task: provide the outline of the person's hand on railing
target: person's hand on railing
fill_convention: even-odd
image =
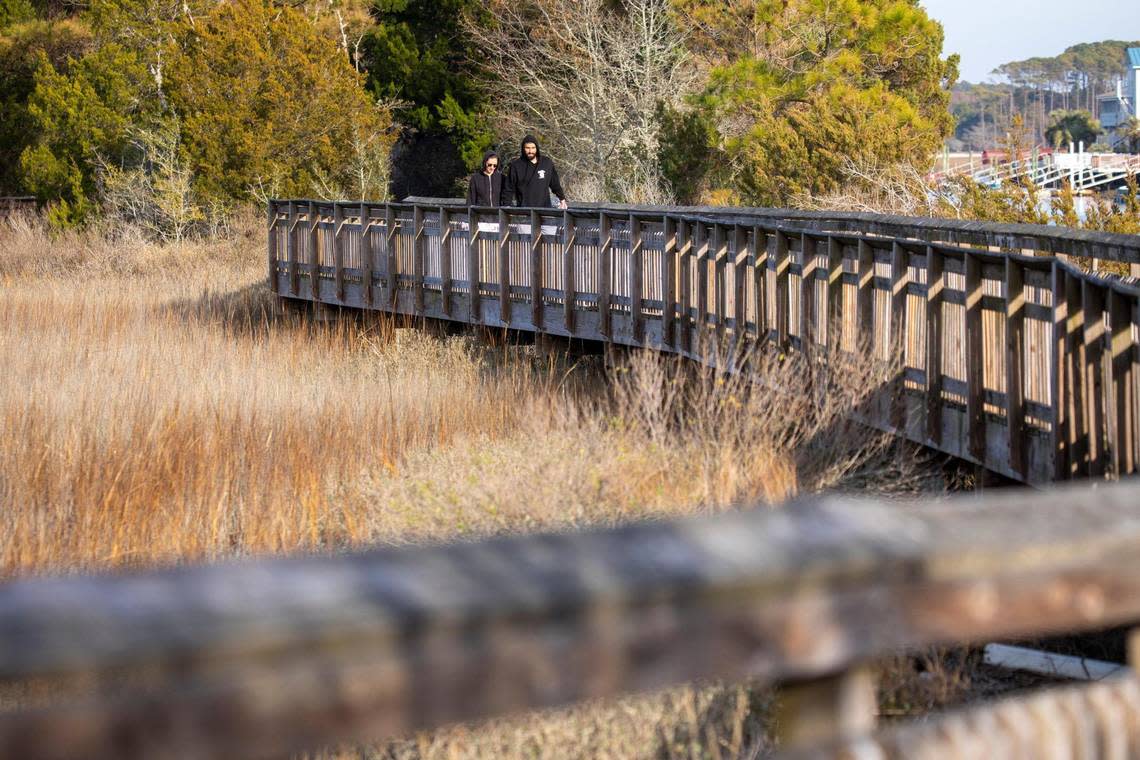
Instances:
[[[559,202],[559,209],[563,210],[567,209],[568,205],[566,200],[562,198]]]

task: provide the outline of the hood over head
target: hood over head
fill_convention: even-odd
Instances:
[[[484,154],[479,167],[479,171],[484,171],[487,163],[490,158],[499,158],[497,151],[493,150],[487,150]],[[502,167],[497,167],[495,171],[499,171]]]
[[[527,134],[522,140],[520,144],[520,157],[525,160],[526,158],[524,147],[529,143],[533,143],[536,148],[536,158],[541,158],[541,149],[535,137],[531,134]]]

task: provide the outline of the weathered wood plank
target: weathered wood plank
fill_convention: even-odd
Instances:
[[[865,350],[870,353],[875,346],[874,295],[874,256],[872,247],[866,239],[860,239],[857,244],[857,280],[856,303],[856,331],[857,343],[856,350]]]
[[[500,311],[500,320],[503,325],[509,325],[511,309],[510,300],[511,265],[510,258],[510,219],[505,211],[500,209],[498,213],[498,234],[497,249],[499,282],[498,287]]]
[[[838,349],[842,343],[843,305],[843,255],[841,242],[833,236],[827,236],[827,257],[828,261],[827,278],[827,305],[826,324],[827,346],[833,351]]]
[[[771,236],[772,248],[770,255],[772,269],[775,282],[775,303],[776,339],[779,346],[784,347],[788,345],[790,332],[790,280],[791,258],[787,235],[781,230],[777,229]]]
[[[697,320],[694,344],[696,350],[703,352],[707,351],[706,339],[709,322],[710,311],[709,298],[709,267],[710,249],[707,226],[702,222],[697,222],[693,224],[695,250],[697,301],[696,305],[697,313]]]
[[[1024,268],[1013,256],[1006,258],[1005,282],[1006,294],[1005,312],[1006,326],[1006,419],[1010,469],[1025,476],[1027,471],[1026,450],[1027,429],[1025,423],[1024,389],[1025,385],[1025,319]]]
[[[336,297],[338,302],[344,303],[344,242],[342,232],[344,221],[343,207],[339,204],[333,204],[333,235],[334,257],[334,278]]]
[[[1087,428],[1089,472],[1090,477],[1099,478],[1104,476],[1109,466],[1106,448],[1106,384],[1105,380],[1106,360],[1105,342],[1106,338],[1105,323],[1106,294],[1104,287],[1088,280],[1082,280],[1082,298],[1084,310],[1084,365],[1082,369],[1085,375],[1086,407],[1085,416]]]
[[[677,223],[672,216],[666,215],[662,218],[663,240],[662,292],[663,298],[662,324],[663,342],[668,346],[675,346],[677,292],[678,244]]]
[[[368,204],[361,202],[359,210],[360,225],[359,234],[359,239],[361,262],[362,294],[365,305],[371,307],[373,303],[373,254],[370,243],[371,237],[370,229],[371,225],[370,210]]]
[[[543,325],[544,313],[544,301],[543,290],[544,286],[543,271],[543,237],[541,227],[541,218],[538,212],[532,210],[530,214],[530,241],[529,252],[530,280],[531,290],[530,294],[532,323],[537,326]]]
[[[390,307],[394,307],[397,301],[398,291],[398,266],[397,249],[399,236],[395,210],[391,205],[387,205],[385,211],[385,231],[386,247],[388,300]]]
[[[1132,335],[1135,300],[1113,289],[1108,294],[1110,365],[1111,391],[1108,395],[1108,425],[1112,472],[1115,477],[1120,478],[1136,472],[1136,440],[1135,421],[1132,416],[1136,380],[1133,374],[1134,354],[1135,350]]]
[[[806,233],[800,235],[801,253],[800,326],[800,336],[803,350],[810,350],[819,340],[820,329],[816,323],[815,304],[816,257],[817,249],[815,238]]]
[[[1071,478],[1072,465],[1070,461],[1071,449],[1068,444],[1070,420],[1068,410],[1070,387],[1070,379],[1066,372],[1068,342],[1067,337],[1068,305],[1066,297],[1067,277],[1065,270],[1059,261],[1053,261],[1051,275],[1052,310],[1051,327],[1051,357],[1050,368],[1052,417],[1050,436],[1054,459],[1053,478],[1059,482]]]
[[[678,237],[680,272],[679,282],[680,286],[680,318],[678,328],[680,343],[679,349],[683,352],[688,352],[692,350],[692,334],[693,330],[691,314],[692,306],[692,275],[693,241],[691,236],[693,227],[688,221],[680,220],[678,224]]]
[[[468,269],[470,313],[475,324],[481,324],[480,262],[479,247],[479,214],[471,208],[468,213],[468,226],[469,230],[468,245]]]
[[[926,296],[926,400],[925,404],[926,438],[938,448],[942,443],[943,377],[943,296],[945,288],[944,270],[945,266],[944,254],[936,246],[928,246],[926,250],[927,291]]]
[[[452,243],[451,212],[447,207],[440,207],[439,212],[440,237],[439,235],[441,280],[441,302],[444,314],[448,316],[452,315],[452,292],[453,286],[451,241]]]
[[[270,200],[267,205],[268,262],[269,274],[269,285],[272,292],[276,295],[280,295],[280,289],[278,267],[278,243],[277,239],[278,209],[277,202]]]
[[[574,335],[575,331],[576,292],[575,287],[575,265],[573,248],[575,237],[574,218],[568,210],[563,212],[562,220],[563,226],[562,254],[563,272],[564,314],[564,326],[569,334]]]
[[[315,299],[319,299],[320,289],[320,252],[319,235],[320,219],[317,202],[309,202],[308,207],[308,223],[307,250],[309,258],[309,269],[310,287]]]
[[[633,340],[637,343],[642,343],[644,339],[643,292],[643,260],[644,256],[641,219],[631,214],[628,219],[629,243],[628,273],[630,285],[630,317],[633,330]]]
[[[1048,492],[1005,492],[920,504],[819,499],[787,509],[740,512],[566,535],[514,537],[446,546],[181,568],[139,575],[27,579],[0,585],[0,679],[72,675],[114,683],[119,692],[54,708],[0,713],[0,756],[110,758],[284,754],[334,743],[402,735],[445,723],[701,679],[750,677],[765,682],[826,676],[882,654],[945,643],[1018,637],[1063,627],[1072,631],[1097,630],[1140,617],[1140,486],[1119,484]],[[132,673],[144,673],[145,697],[130,693]]]
[[[983,285],[981,260],[973,254],[964,254],[964,266],[966,303],[965,316],[967,384],[967,451],[977,462],[985,462],[986,442],[986,430],[984,404],[985,389],[983,372],[984,346],[982,323],[982,307]]]
[[[600,328],[603,336],[612,336],[611,295],[612,286],[611,279],[613,264],[613,243],[612,222],[610,216],[603,211],[599,216],[599,265],[598,288],[598,307],[600,319]]]

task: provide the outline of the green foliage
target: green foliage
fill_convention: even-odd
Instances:
[[[30,0],[0,0],[0,31],[15,24],[33,20],[35,16],[35,10]]]
[[[96,185],[95,166],[98,161],[116,162],[122,158],[128,145],[127,132],[133,122],[147,120],[149,108],[138,96],[150,76],[136,54],[112,42],[71,63],[67,72],[60,72],[42,51],[38,57],[34,90],[29,100],[28,111],[37,134],[36,140],[22,151],[20,162],[26,188],[42,199],[59,201],[52,218],[59,224],[75,224],[84,221],[93,210]]]
[[[1077,144],[1082,142],[1087,146],[1095,142],[1097,135],[1100,131],[1100,125],[1088,111],[1078,110],[1058,110],[1049,114],[1049,124],[1045,131],[1045,136],[1049,143],[1055,147],[1064,147],[1070,143]]]
[[[913,0],[853,0],[838,4],[820,0],[738,0],[728,3],[705,0],[675,0],[675,8],[694,32],[694,47],[711,67],[706,88],[689,102],[690,109],[705,113],[716,134],[716,148],[705,184],[714,195],[720,190],[747,203],[785,204],[800,194],[829,192],[838,185],[845,160],[926,164],[951,129],[948,88],[956,78],[956,58],[941,60],[942,30]],[[694,200],[692,178],[665,169],[679,199]],[[687,135],[701,132],[690,123]]]
[[[400,100],[406,104],[400,115],[402,124],[429,136],[446,135],[452,140],[464,165],[477,166],[483,151],[492,145],[493,139],[484,102],[469,63],[479,52],[472,49],[462,26],[464,15],[478,13],[480,4],[472,0],[377,0],[374,5],[375,27],[365,34],[361,47],[370,90],[381,98]]]
[[[0,194],[21,194],[26,191],[20,169],[20,155],[34,140],[37,128],[28,110],[28,102],[35,87],[35,73],[41,53],[57,68],[66,67],[68,59],[82,57],[90,47],[91,36],[85,25],[73,20],[54,22],[36,20],[11,27],[0,35],[0,113],[4,114],[0,122]]]
[[[203,198],[225,203],[270,195],[307,195],[325,187],[339,194],[350,188],[365,190],[360,179],[362,167],[373,173],[376,163],[386,164],[393,137],[390,112],[371,102],[343,52],[294,9],[274,7],[263,0],[238,0],[217,6],[202,18],[179,20],[168,56],[166,79],[169,104],[181,119],[182,145],[196,179],[193,186]]]

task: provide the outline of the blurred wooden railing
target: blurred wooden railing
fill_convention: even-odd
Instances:
[[[20,214],[31,214],[36,212],[37,208],[37,202],[35,196],[5,196],[0,198],[0,221],[6,220],[10,217]]]
[[[1140,238],[1035,225],[1002,225],[862,214],[829,214],[767,209],[592,206],[566,210],[469,208],[436,201],[379,205],[276,200],[269,205],[269,283],[281,297],[656,349],[701,359],[713,344],[743,347],[770,342],[797,350],[866,348],[883,359],[901,350],[904,368],[895,388],[864,414],[869,423],[1026,483],[1131,474],[1140,466],[1140,289],[1129,280],[1086,273],[1067,259],[1079,255],[1140,270]]]
[[[72,758],[263,757],[353,741],[376,741],[456,722],[709,678],[780,685],[777,727],[784,751],[821,757],[1034,757],[1041,730],[1054,747],[1090,748],[1078,757],[1135,757],[1140,748],[1140,695],[1132,677],[1055,694],[1041,693],[993,712],[930,718],[918,726],[876,726],[873,669],[875,658],[931,646],[1097,629],[1140,621],[1140,483],[1038,490],[1021,489],[916,503],[823,498],[765,509],[559,535],[519,536],[438,547],[387,549],[352,555],[268,559],[128,575],[28,579],[0,584],[0,757],[24,760]],[[850,754],[851,747],[875,748],[883,754]],[[957,746],[959,754],[930,754],[933,750]]]

